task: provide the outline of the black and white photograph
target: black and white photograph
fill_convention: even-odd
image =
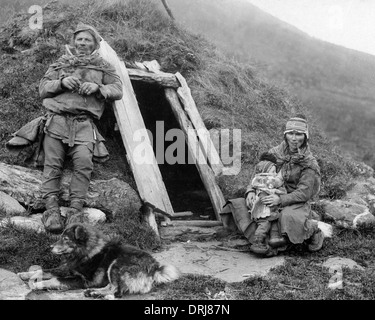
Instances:
[[[121,301],[140,318],[150,317],[191,319],[209,316],[232,317],[245,315],[249,302],[375,300],[375,1],[367,0],[0,0],[0,300]],[[262,303],[252,307],[266,312]]]

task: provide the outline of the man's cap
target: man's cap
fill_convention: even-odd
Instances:
[[[97,50],[100,46],[100,41],[102,40],[95,28],[89,25],[81,23],[79,23],[73,33],[74,37],[75,37],[76,34],[80,32],[85,31],[89,32],[94,38],[95,42],[96,40]]]

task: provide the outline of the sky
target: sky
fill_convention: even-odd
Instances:
[[[247,0],[261,9],[296,27],[314,37],[342,46],[375,55],[375,0]]]

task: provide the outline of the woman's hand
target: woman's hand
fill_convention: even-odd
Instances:
[[[275,194],[271,195],[265,196],[261,198],[261,202],[265,205],[270,206],[275,206],[281,203],[281,200],[279,196]]]
[[[252,207],[255,196],[255,193],[253,192],[249,192],[247,195],[246,200],[246,204],[248,208],[249,209],[253,208]]]
[[[95,83],[88,82],[84,82],[80,87],[78,93],[82,95],[84,94],[86,95],[90,95],[98,91],[100,86]]]
[[[61,82],[63,87],[67,88],[68,89],[74,91],[72,90],[77,90],[79,89],[81,84],[79,79],[77,77],[73,76],[68,76],[64,78],[63,78]]]

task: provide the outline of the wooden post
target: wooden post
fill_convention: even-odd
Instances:
[[[217,176],[221,175],[224,167],[216,149],[211,139],[210,135],[203,122],[198,111],[190,90],[184,77],[180,73],[176,73],[176,77],[182,86],[177,89],[178,96],[181,101],[185,111],[190,119],[196,131],[199,138],[199,141],[211,167],[216,177]]]
[[[123,99],[115,101],[114,107],[114,111],[123,142],[127,153],[127,157],[134,176],[138,191],[143,202],[149,202],[160,210],[166,212],[168,215],[173,216],[173,209],[167,192],[156,160],[153,152],[152,145],[147,134],[142,136],[143,140],[142,144],[149,149],[147,161],[143,163],[134,156],[141,141],[134,141],[134,134],[140,130],[145,130],[145,126],[131,83],[127,70],[123,61],[120,61],[115,51],[102,39],[99,53],[103,56],[103,58],[113,65],[121,79],[123,86]],[[149,221],[150,225],[159,237],[159,234],[155,220],[155,216],[152,212]],[[166,222],[171,221],[166,216]]]

